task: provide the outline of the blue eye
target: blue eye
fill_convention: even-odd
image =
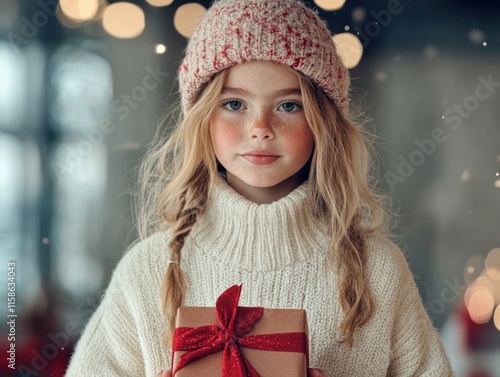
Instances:
[[[287,102],[283,104],[279,107],[281,108],[286,112],[293,112],[297,111],[302,107],[296,103],[292,102]]]
[[[236,100],[229,100],[231,101],[224,102],[223,105],[226,109],[234,111],[236,111],[240,110],[243,106],[241,102]],[[229,104],[229,109],[228,107]]]

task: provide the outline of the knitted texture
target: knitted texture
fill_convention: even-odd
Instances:
[[[311,10],[297,0],[218,0],[210,7],[199,22],[189,40],[183,61],[178,70],[182,109],[186,113],[192,107],[205,84],[219,71],[249,60],[266,60],[284,64],[304,74],[320,87],[334,102],[342,113],[346,114],[348,110],[348,93],[350,81],[349,74],[337,52],[335,45],[326,24]]]
[[[368,281],[375,303],[374,317],[356,333],[353,350],[336,342],[340,339],[338,328],[343,318],[335,272],[326,261],[328,240],[325,223],[315,220],[309,200],[307,181],[286,196],[270,204],[257,204],[242,197],[221,178],[216,181],[205,212],[201,215],[183,249],[181,266],[188,276],[189,285],[184,304],[191,306],[214,306],[218,296],[231,285],[244,283],[239,305],[273,308],[304,308],[307,313],[310,347],[310,367],[323,369],[329,377],[415,376],[446,377],[453,375],[437,332],[427,316],[405,258],[397,246],[385,239],[369,240]],[[66,377],[120,377],[153,376],[161,370],[170,369],[171,353],[162,342],[166,332],[166,323],[161,311],[161,283],[167,267],[169,232],[155,234],[135,245],[118,264],[102,302],[88,323],[76,347]]]

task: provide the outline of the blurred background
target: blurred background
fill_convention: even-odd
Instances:
[[[0,376],[63,376],[74,345],[92,312],[96,309],[112,273],[127,246],[136,238],[129,196],[133,168],[137,166],[165,111],[177,100],[176,72],[189,34],[211,1],[155,0],[113,1],[97,0],[0,0],[0,300],[2,317],[0,329],[1,361]],[[500,4],[492,0],[389,0],[311,0],[307,1],[326,20],[352,77],[352,99],[363,106],[380,138],[378,170],[381,187],[393,196],[393,213],[399,224],[395,228],[432,322],[439,331],[457,376],[500,376]],[[15,335],[16,370],[8,369],[9,339]],[[15,333],[8,322],[15,318]]]

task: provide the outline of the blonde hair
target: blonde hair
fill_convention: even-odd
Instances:
[[[367,253],[366,241],[370,236],[382,233],[387,236],[386,215],[383,203],[387,197],[370,188],[369,173],[373,161],[370,157],[369,149],[373,135],[358,124],[342,116],[332,101],[304,75],[290,68],[299,78],[305,114],[315,140],[315,147],[310,162],[309,176],[310,190],[314,203],[315,213],[329,222],[331,231],[330,247],[332,260],[342,278],[340,282],[340,300],[345,316],[341,325],[342,343],[346,343],[352,348],[355,330],[367,322],[373,314],[374,306],[366,275]],[[211,115],[217,104],[228,70],[223,70],[214,76],[201,93],[194,105],[186,115],[179,117],[177,125],[169,137],[158,131],[138,170],[135,208],[139,239],[143,239],[158,231],[171,230],[171,238],[168,244],[169,262],[162,286],[163,309],[167,322],[166,344],[171,345],[177,308],[182,305],[188,285],[187,277],[181,268],[181,252],[186,239],[204,208],[218,168],[211,142],[209,127]]]
[[[374,149],[375,135],[367,129],[363,123],[357,123],[341,115],[334,104],[321,90],[302,74],[298,73],[303,100],[305,115],[315,139],[315,147],[309,175],[309,185],[318,215],[324,215],[330,225],[330,249],[332,262],[340,276],[340,301],[345,317],[340,328],[343,339],[340,343],[346,343],[352,348],[355,329],[363,326],[373,316],[374,302],[368,285],[367,266],[368,253],[367,244],[368,238],[378,236],[390,238],[388,209],[390,204],[390,197],[377,191],[371,173],[375,168]]]

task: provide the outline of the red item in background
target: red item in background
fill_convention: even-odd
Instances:
[[[35,376],[40,377],[63,377],[64,375],[74,348],[73,342],[64,347],[56,347],[51,339],[42,340],[33,336],[26,339],[17,339],[16,344],[15,370],[8,367],[7,361],[1,363],[0,372],[0,376],[5,377]],[[1,350],[5,351],[9,350],[9,343],[3,341],[0,345]],[[6,335],[2,338],[7,339]]]

